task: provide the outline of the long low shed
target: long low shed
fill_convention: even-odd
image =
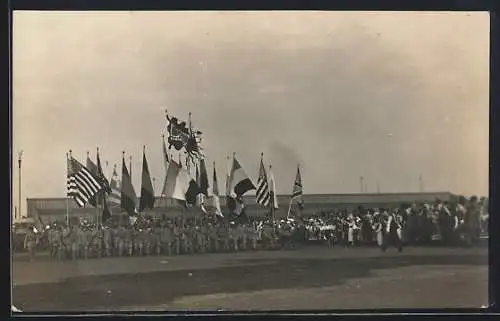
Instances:
[[[426,193],[389,193],[371,194],[367,193],[359,194],[307,194],[303,196],[304,200],[304,207],[303,214],[308,215],[323,211],[330,211],[338,209],[347,209],[354,208],[358,206],[371,207],[384,207],[397,206],[402,203],[425,202],[432,202],[438,199],[445,201],[451,201],[456,197],[449,192],[428,192]],[[83,208],[79,208],[73,200],[68,200],[65,198],[27,198],[27,213],[28,217],[35,218],[40,217],[45,222],[64,219],[69,208],[70,216],[86,217],[92,221],[97,215],[97,211],[94,207]],[[169,216],[177,216],[182,215],[191,216],[200,214],[200,209],[184,209],[179,207],[177,201],[161,197],[157,197],[154,209],[148,211],[151,215],[158,216],[166,215]],[[244,196],[245,203],[247,207],[246,213],[251,216],[264,216],[269,213],[269,209],[263,207],[257,204],[255,200],[255,196]],[[279,209],[275,212],[276,217],[286,217],[290,199],[289,195],[278,195]],[[225,197],[221,197],[221,206],[223,212],[227,212],[225,201]],[[114,208],[112,212],[118,214],[121,212],[119,208]]]

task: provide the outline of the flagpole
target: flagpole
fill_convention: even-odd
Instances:
[[[291,198],[289,204],[289,206],[287,214],[287,220],[289,217],[290,213],[292,204],[293,198]]]
[[[69,197],[67,192],[66,194],[66,219],[67,227],[69,227]],[[67,158],[67,162],[70,161],[72,151],[70,149],[69,151],[69,159],[68,157],[68,153],[66,154]]]

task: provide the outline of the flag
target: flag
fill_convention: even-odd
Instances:
[[[267,177],[265,169],[263,162],[262,156],[261,154],[261,159],[258,179],[257,182],[257,186],[256,199],[257,203],[262,205],[266,207],[269,206],[270,198],[269,186]]]
[[[270,182],[270,192],[271,206],[275,207],[274,208],[274,209],[278,209],[279,206],[276,192],[275,179],[272,171],[272,167],[270,164],[269,168]]]
[[[186,169],[181,167],[181,165],[171,160],[169,166],[167,173],[166,182],[162,194],[169,197],[179,200],[184,201],[188,204],[194,205],[196,202],[196,197],[200,192],[195,180],[190,177]]]
[[[219,194],[218,185],[217,179],[215,162],[214,161],[213,182],[213,188],[212,186],[213,192],[212,199],[213,203],[212,203],[215,210],[215,214],[219,216],[223,217],[222,211],[221,211]]]
[[[111,192],[108,199],[112,204],[120,205],[121,203],[121,181],[117,173],[116,164],[115,164],[110,182],[110,186]]]
[[[135,192],[134,188],[132,184],[131,178],[125,163],[125,159],[123,157],[122,162],[122,178],[121,180],[122,184],[120,202],[121,208],[126,211],[130,215],[137,215],[136,208],[136,202],[137,196]]]
[[[200,190],[203,195],[208,196],[208,191],[209,185],[208,180],[208,176],[206,168],[204,159],[200,159],[199,164],[200,162],[200,170],[199,174],[200,176],[199,180],[200,180],[199,184]]]
[[[168,170],[169,162],[169,158],[167,149],[164,137],[164,134],[162,137],[163,159],[165,170],[165,178],[163,186],[162,191],[165,189],[166,179],[166,174]],[[164,196],[163,193],[162,196]]]
[[[108,193],[108,195],[111,191],[109,183],[106,177],[102,168],[99,153],[99,149],[97,149],[97,153],[96,157],[97,161],[97,177],[100,181],[104,187],[104,192]]]
[[[95,198],[96,195],[103,187],[95,176],[91,172],[70,155],[67,161],[67,196],[73,198],[79,207],[84,207],[88,203],[90,199]]]
[[[152,209],[154,206],[154,192],[148,166],[147,160],[145,154],[145,149],[144,147],[143,154],[142,177],[140,203],[139,210],[142,211],[147,208]]]
[[[303,207],[303,194],[301,178],[300,169],[298,165],[297,167],[297,171],[295,180],[292,192],[292,196],[290,200],[289,210],[287,216],[288,217],[295,215],[297,215]]]
[[[233,197],[233,198],[242,196],[247,192],[251,190],[255,190],[256,189],[252,182],[241,166],[237,159],[233,156],[233,164],[230,175],[229,180],[229,195]]]
[[[107,197],[111,191],[109,183],[104,174],[101,164],[99,153],[99,149],[97,147],[97,152],[96,156],[97,162],[97,177],[104,188],[98,193],[97,200],[99,204],[102,204],[102,222],[105,222],[111,218],[111,213],[107,201]]]
[[[204,196],[205,196],[204,192],[201,188],[201,171],[199,170],[197,164],[195,169],[196,173],[196,183],[198,187],[200,187],[198,196],[197,197],[197,204],[204,213],[206,214],[207,212],[204,205]]]
[[[231,193],[230,192],[229,183],[230,179],[230,175],[232,167],[232,163],[229,156],[227,156],[226,171],[226,183],[225,187],[226,189],[225,194],[226,196],[230,196]]]
[[[241,166],[237,159],[233,155],[233,162],[230,174],[229,176],[228,191],[227,205],[231,213],[236,215],[240,215],[243,211],[245,205],[244,205],[242,197],[245,193],[253,189],[256,189],[250,179]]]
[[[162,136],[163,148],[163,155],[165,170],[165,172],[167,172],[169,163],[168,151],[167,150],[164,138],[164,136]]]
[[[89,152],[87,152],[86,168],[87,168],[92,175],[96,178],[97,178],[98,174],[98,169],[96,164],[92,161],[90,157]],[[99,193],[95,195],[96,196],[90,198],[88,202],[88,204],[89,204],[94,207],[97,207],[98,203],[98,199],[97,201],[98,195]]]
[[[300,169],[298,165],[297,167],[297,171],[292,193],[292,199],[296,200],[299,207],[303,207],[303,194],[301,178]]]

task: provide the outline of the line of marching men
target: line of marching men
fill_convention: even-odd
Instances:
[[[250,218],[250,222],[240,223],[209,219],[200,221],[187,219],[163,220],[159,221],[146,220],[140,224],[113,224],[103,227],[85,223],[70,227],[63,224],[52,224],[43,234],[52,257],[59,259],[82,259],[94,257],[110,257],[156,255],[174,255],[198,253],[269,249],[291,248],[300,243],[315,240],[327,243],[331,248],[336,245],[349,246],[376,244],[383,250],[390,246],[394,246],[401,252],[403,244],[424,245],[432,242],[432,237],[438,235],[445,244],[455,244],[460,242],[470,244],[479,238],[480,224],[478,218],[481,211],[474,198],[469,202],[460,201],[456,203],[437,202],[433,204],[415,204],[398,208],[343,211],[324,213],[307,218],[301,218],[273,221],[266,219]]]
[[[256,224],[233,224],[229,227],[223,224],[210,223],[203,225],[198,225],[187,223],[181,225],[169,222],[160,222],[149,226],[137,227],[129,224],[100,227],[88,224],[71,227],[53,225],[48,229],[47,236],[51,256],[60,260],[69,259],[73,260],[90,258],[159,255],[176,255],[215,252],[225,252],[276,248],[280,243],[275,229]]]

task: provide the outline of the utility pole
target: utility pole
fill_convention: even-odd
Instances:
[[[21,202],[22,198],[22,187],[21,182],[22,182],[21,178],[21,174],[22,158],[23,151],[22,150],[18,152],[18,197],[18,215],[17,213],[18,219],[22,218],[22,210],[21,212],[22,206]]]

